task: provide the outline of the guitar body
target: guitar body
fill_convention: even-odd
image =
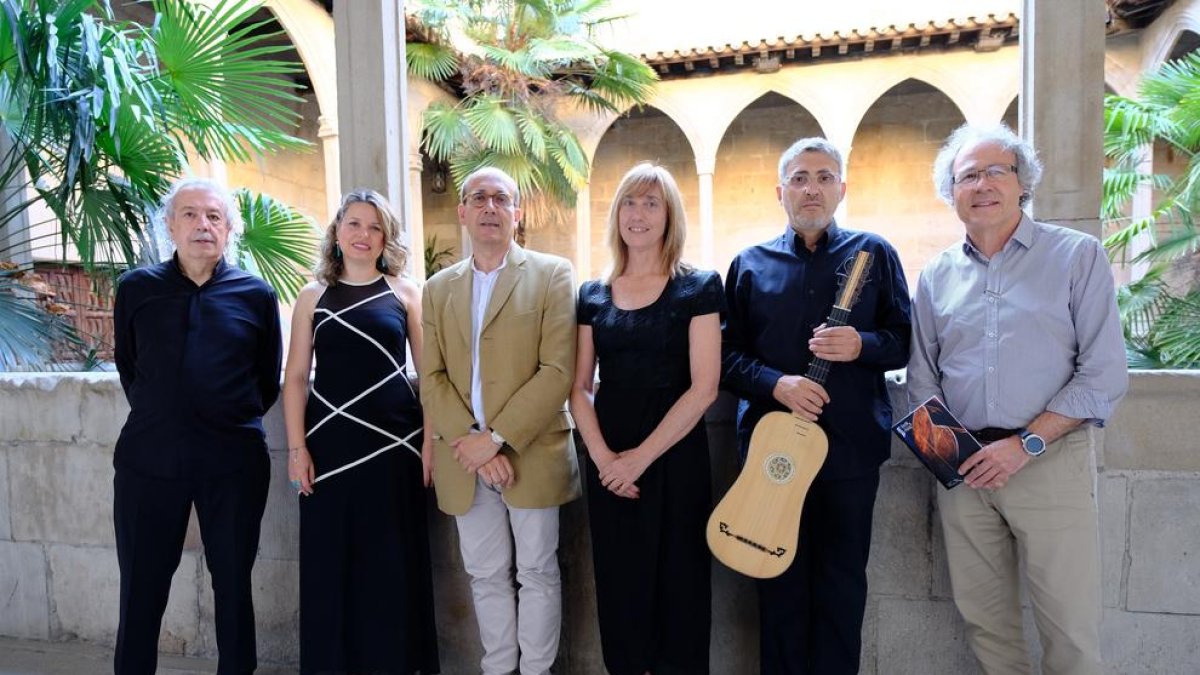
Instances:
[[[828,441],[824,432],[817,424],[784,412],[770,412],[763,416],[753,430],[746,462],[739,476],[710,516],[706,532],[708,544],[714,556],[725,565],[749,577],[770,578],[783,574],[795,558],[802,507],[812,482],[827,457]]]

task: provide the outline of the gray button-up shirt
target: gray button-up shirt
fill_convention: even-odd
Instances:
[[[1128,387],[1126,357],[1116,304],[1113,277],[1103,247],[1094,237],[1069,229],[1037,222],[1024,215],[1013,235],[1000,252],[988,260],[967,239],[936,256],[922,272],[913,302],[913,335],[908,373],[909,400],[915,405],[937,394],[968,429],[1025,427],[1044,410],[1101,424],[1109,417]]]

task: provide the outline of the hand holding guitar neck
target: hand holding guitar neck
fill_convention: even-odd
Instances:
[[[861,336],[857,330],[851,326],[833,326],[823,323],[814,330],[814,337],[810,339],[808,345],[810,350],[815,357],[832,362],[850,362],[855,360],[861,352],[862,344]]]
[[[795,415],[809,421],[816,421],[825,405],[829,402],[829,396],[821,384],[801,376],[785,375],[778,380],[773,391],[774,398],[785,406]]]

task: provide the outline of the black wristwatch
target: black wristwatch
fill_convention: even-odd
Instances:
[[[1040,456],[1045,452],[1046,446],[1045,440],[1039,435],[1024,428],[1020,430],[1019,435],[1023,449],[1029,456],[1034,457]]]

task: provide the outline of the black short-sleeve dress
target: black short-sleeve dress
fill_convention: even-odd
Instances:
[[[408,312],[383,276],[368,285],[339,283],[325,290],[314,311],[313,347],[317,366],[306,409],[307,445],[313,460],[317,480],[312,496],[300,497],[300,662],[302,674],[368,673],[423,674],[439,672],[424,488],[421,463],[422,415],[418,400],[404,373]]]
[[[586,480],[599,620],[605,665],[612,675],[641,675],[648,673],[708,674],[711,613],[710,558],[704,531],[711,508],[710,463],[705,423],[702,418],[685,437],[654,462],[638,481],[640,499],[617,498],[600,483],[595,465],[587,462]],[[690,385],[689,330],[692,317],[720,312],[723,301],[722,283],[716,272],[692,271],[670,278],[657,301],[637,310],[622,310],[613,304],[611,287],[597,280],[584,283],[579,292],[578,321],[591,327],[600,373],[595,403],[600,429],[610,449],[619,452],[636,447],[651,433]]]

